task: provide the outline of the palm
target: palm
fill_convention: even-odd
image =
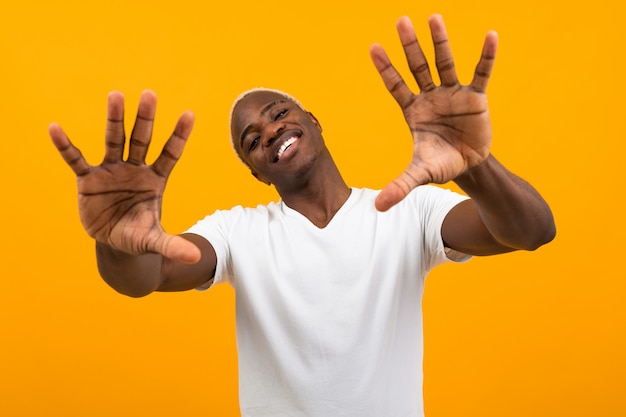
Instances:
[[[160,206],[165,183],[164,179],[156,175],[150,167],[116,163],[105,163],[92,169],[88,174],[78,177],[79,213],[84,227],[88,234],[97,240],[130,253],[137,254],[153,251],[160,236],[163,231],[159,221]]]
[[[142,94],[136,121],[131,136],[127,160],[122,159],[125,145],[123,97],[118,93],[111,93],[109,100],[105,159],[100,166],[90,166],[57,124],[50,126],[50,136],[64,159],[76,174],[79,199],[79,211],[82,224],[89,235],[98,241],[130,254],[159,253],[171,258],[186,261],[195,261],[199,255],[196,248],[184,239],[165,233],[160,223],[162,197],[168,177],[180,156],[193,125],[193,117],[189,112],[182,115],[173,133],[165,145],[161,154],[151,166],[144,163],[150,141],[157,99],[152,92]]]
[[[454,179],[471,167],[478,165],[488,156],[491,142],[491,129],[485,89],[492,69],[497,40],[495,33],[489,32],[472,83],[468,86],[461,86],[456,76],[453,60],[443,22],[439,16],[433,16],[430,22],[441,85],[437,87],[433,82],[427,62],[417,40],[411,22],[405,18],[398,21],[398,32],[403,45],[409,66],[421,92],[416,95],[409,89],[380,46],[373,46],[371,52],[373,61],[388,89],[401,107],[413,136],[414,150],[411,162],[404,172],[383,189],[376,202],[378,210],[386,210],[404,198],[413,188],[430,182],[443,183]]]
[[[403,111],[413,135],[414,147],[413,159],[407,169],[413,178],[424,178],[427,182],[444,183],[453,179],[469,168],[478,164],[486,158],[489,153],[491,134],[489,116],[485,95],[476,93],[465,87],[451,88],[442,87],[415,97],[414,101]]]

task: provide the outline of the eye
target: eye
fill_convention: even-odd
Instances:
[[[285,116],[288,112],[290,110],[286,109],[283,109],[274,116],[274,121],[276,121],[281,118]]]
[[[249,146],[249,150],[253,150],[257,145],[259,141],[260,137],[255,137],[250,141]]]

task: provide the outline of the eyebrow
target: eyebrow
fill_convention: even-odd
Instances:
[[[287,100],[285,99],[280,99],[270,103],[263,108],[260,113],[261,116],[265,115],[271,109],[278,104],[283,102],[287,102]],[[243,143],[246,136],[253,126],[252,125],[248,125],[243,131],[240,137],[240,149],[243,149]]]

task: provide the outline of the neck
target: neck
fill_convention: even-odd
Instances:
[[[320,228],[327,226],[337,212],[343,205],[349,197],[351,191],[341,176],[336,166],[333,164],[324,171],[324,175],[313,178],[293,190],[278,190],[283,202],[292,209],[297,211],[307,218],[315,225]]]

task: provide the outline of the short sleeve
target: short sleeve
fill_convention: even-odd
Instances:
[[[218,211],[202,219],[184,232],[198,235],[209,241],[215,250],[217,261],[214,277],[201,286],[195,289],[202,291],[206,290],[213,285],[225,282],[230,282],[230,275],[228,266],[230,263],[230,253],[228,241],[228,223],[227,218],[231,216],[231,212]]]
[[[423,222],[426,255],[429,259],[428,262],[431,268],[442,263],[450,261],[457,262],[464,262],[470,259],[472,256],[444,247],[443,240],[441,232],[444,221],[450,210],[463,201],[467,200],[470,197],[439,187],[430,185],[426,185],[417,188],[414,197],[415,203],[419,209],[419,215]]]

